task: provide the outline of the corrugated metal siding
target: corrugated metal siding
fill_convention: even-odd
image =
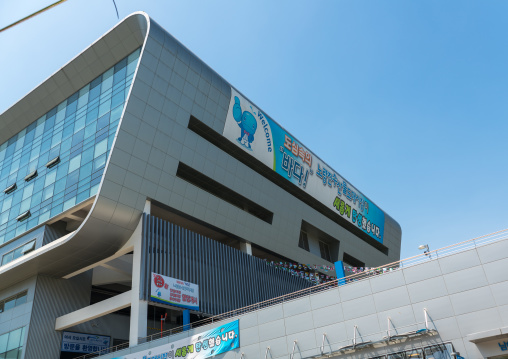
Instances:
[[[91,273],[87,272],[68,280],[55,278],[44,276],[38,276],[35,292],[25,354],[25,359],[52,359],[60,357],[60,350],[62,333],[54,330],[55,324],[55,318],[71,312],[89,305],[90,301],[91,283]]]
[[[141,293],[141,299],[148,300],[150,296],[151,276],[152,272],[194,283],[199,285],[200,299],[200,311],[209,314],[219,314],[312,286],[305,280],[269,266],[262,260],[176,225],[144,213],[143,218],[143,253]]]
[[[65,227],[65,223],[55,223],[50,226],[46,225],[44,231],[44,236],[42,245],[46,245],[59,238],[69,233],[66,229]]]

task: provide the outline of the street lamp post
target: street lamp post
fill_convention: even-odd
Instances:
[[[425,245],[421,245],[417,248],[420,250],[424,250],[424,254],[429,257],[429,259],[431,258],[430,251],[428,244],[423,244]]]

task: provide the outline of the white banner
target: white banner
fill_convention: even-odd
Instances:
[[[152,271],[151,294],[151,299],[152,301],[179,307],[192,310],[199,310],[199,286],[195,284],[188,282],[154,273]]]
[[[84,353],[90,353],[109,348],[110,346],[110,337],[92,334],[69,332],[63,331],[61,351],[67,352]]]

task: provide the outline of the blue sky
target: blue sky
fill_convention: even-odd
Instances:
[[[435,249],[508,227],[508,165],[508,65],[508,20],[508,1],[431,0],[425,1],[358,0],[316,1],[220,1],[116,0],[121,19],[136,10],[143,10],[210,66],[386,212],[399,222],[403,230],[401,258],[418,254],[418,245],[426,244]],[[69,0],[63,4],[0,34],[0,114],[75,56],[118,22],[112,0]],[[55,0],[0,2],[0,28],[49,4]]]

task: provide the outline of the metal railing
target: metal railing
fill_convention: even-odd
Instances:
[[[254,304],[200,320],[187,325],[171,329],[139,339],[138,344],[146,343],[192,329],[221,321],[272,306],[283,303],[331,289],[336,288],[340,285],[359,281],[405,268],[424,263],[430,260],[441,258],[498,241],[508,239],[508,229],[505,229],[445,247],[382,266],[358,273],[354,274],[329,282]],[[86,359],[91,358],[125,349],[129,347],[129,342],[115,346],[81,356],[75,359]]]

